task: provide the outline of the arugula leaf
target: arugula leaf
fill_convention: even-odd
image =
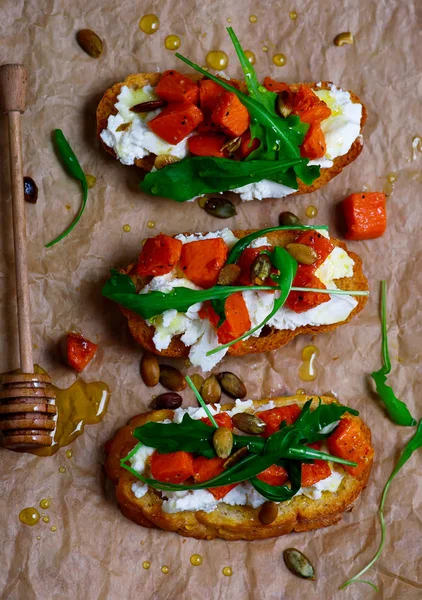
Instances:
[[[307,230],[323,230],[328,231],[328,225],[289,225],[287,226],[279,226],[267,228],[255,231],[241,238],[235,243],[230,252],[227,259],[226,264],[236,263],[242,253],[250,244],[254,240],[260,237],[266,236],[266,234],[277,231],[300,230],[306,231]]]
[[[392,388],[386,384],[387,376],[391,370],[391,365],[388,346],[387,319],[386,296],[386,282],[384,279],[381,283],[381,311],[382,333],[382,351],[383,365],[380,370],[372,373],[371,376],[374,380],[376,385],[376,390],[381,399],[384,403],[387,412],[394,423],[405,426],[412,426],[417,423],[412,416],[406,404],[397,398]]]
[[[339,587],[340,590],[344,589],[352,583],[357,582],[366,583],[378,591],[378,588],[370,582],[359,579],[363,574],[371,568],[381,555],[385,543],[386,535],[386,527],[384,515],[384,507],[388,491],[393,480],[397,474],[415,451],[422,447],[422,420],[420,420],[416,431],[414,435],[404,448],[400,457],[386,483],[382,493],[378,514],[381,527],[381,538],[379,546],[374,556],[369,562],[358,574],[354,576]]]
[[[201,195],[226,191],[266,179],[297,189],[297,181],[287,174],[290,167],[305,166],[308,160],[299,156],[280,161],[261,160],[241,161],[216,157],[198,157],[185,158],[162,169],[148,173],[140,185],[142,190],[152,195],[157,195],[170,198],[179,202],[184,202]]]
[[[320,440],[326,438],[328,434],[334,430],[343,414],[347,412],[356,416],[360,413],[357,410],[334,403],[328,404],[321,404],[321,399],[317,410],[311,411],[310,408],[312,401],[306,402],[298,419],[294,424],[300,431],[307,443],[312,443]]]
[[[189,288],[179,287],[175,288],[169,293],[154,291],[143,294],[136,293],[136,288],[130,277],[115,270],[111,270],[112,276],[105,284],[102,290],[102,295],[108,298],[140,315],[145,319],[149,319],[169,309],[175,309],[179,312],[186,312],[189,307],[197,303],[219,298],[223,299],[236,292],[254,289],[265,290],[275,290],[270,286],[217,286],[204,290],[193,290]]]
[[[273,252],[269,253],[274,266],[280,273],[273,277],[280,289],[280,295],[274,299],[274,303],[273,308],[263,321],[239,337],[206,353],[207,357],[223,349],[227,348],[249,336],[264,326],[278,311],[284,304],[290,292],[297,269],[298,263],[283,247],[275,246]],[[248,289],[252,289],[260,286],[252,286]]]

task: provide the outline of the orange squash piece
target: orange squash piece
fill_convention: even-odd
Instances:
[[[339,425],[332,434],[328,437],[327,441],[329,452],[334,455],[357,463],[357,467],[342,465],[345,470],[353,476],[358,477],[363,471],[374,456],[374,451],[368,442],[367,438],[363,430],[363,425],[361,421],[353,416],[345,416],[340,421]]]
[[[182,483],[194,475],[193,460],[193,456],[191,453],[184,451],[178,451],[171,453],[161,454],[157,451],[152,454],[150,465],[152,477],[160,481],[174,483]]]
[[[284,485],[288,479],[288,474],[285,468],[274,464],[269,467],[256,476],[256,478],[270,485],[277,486]]]
[[[170,144],[175,145],[187,137],[203,120],[203,115],[201,111],[196,105],[183,102],[168,105],[159,115],[147,123],[149,128],[157,135]]]
[[[249,126],[250,122],[250,117],[248,111],[234,93],[225,91],[221,93],[218,98],[217,103],[212,113],[212,119],[215,124],[222,129],[223,132],[230,137],[237,137],[243,134]]]
[[[301,414],[301,410],[297,404],[293,404],[282,407],[257,412],[256,415],[258,417],[266,423],[266,428],[264,432],[264,437],[268,437],[279,430],[281,424],[284,420],[289,425],[293,424]]]
[[[223,467],[224,459],[219,458],[217,457],[209,459],[201,456],[194,459],[194,474],[193,476],[196,483],[201,483],[213,478],[223,472]],[[208,488],[208,490],[217,500],[221,499],[232,489],[238,485],[237,483],[233,484],[230,484],[213,488]]]
[[[345,236],[348,240],[362,240],[378,238],[383,235],[386,230],[387,225],[386,204],[386,197],[384,193],[380,192],[364,192],[362,193],[354,193],[347,197],[343,202],[343,209],[345,217],[347,230]]]
[[[315,459],[313,464],[306,463],[302,463],[301,470],[301,487],[309,487],[322,480],[328,478],[331,474],[331,470],[329,465],[327,461]],[[321,447],[321,442],[315,442],[307,445],[311,448],[319,450]]]
[[[288,296],[285,305],[290,309],[297,313],[301,313],[309,310],[321,304],[330,300],[329,294],[315,292],[291,291]],[[304,269],[301,269],[302,265],[298,267],[297,273],[293,282],[293,287],[305,287],[322,289],[326,289],[326,286],[312,273],[310,273]]]
[[[248,128],[241,136],[241,141],[239,149],[235,153],[236,157],[242,160],[246,159],[250,154],[260,146],[260,139],[254,138],[251,143],[251,133]]]
[[[319,123],[312,123],[309,128],[308,132],[306,134],[300,149],[301,156],[312,160],[321,158],[325,155],[326,151],[326,143],[324,134]]]
[[[163,73],[157,85],[154,90],[157,95],[162,99],[170,103],[176,103],[183,102],[197,104],[199,99],[199,91],[198,84],[188,77],[174,70],[168,70]]]
[[[294,97],[294,107],[292,113],[298,116],[302,122],[310,124],[315,123],[319,124],[331,115],[331,110],[326,103],[319,99],[319,98],[310,87],[302,84]]]
[[[208,288],[214,286],[217,281],[219,272],[226,261],[228,252],[228,248],[223,239],[219,238],[194,241],[183,245],[179,265],[185,276],[191,281],[202,288]]]
[[[211,114],[217,103],[217,100],[222,92],[224,92],[224,88],[219,85],[213,81],[206,79],[199,81],[199,102],[201,110],[206,114]]]
[[[137,267],[137,274],[141,276],[154,276],[163,275],[170,272],[178,262],[182,251],[182,242],[164,234],[158,234],[160,235],[147,239],[140,254]]]
[[[215,415],[214,414],[214,418],[216,422],[219,427],[224,427],[228,428],[232,430],[234,429],[234,426],[231,418],[227,413],[223,412]],[[210,426],[213,426],[209,417],[204,417],[199,420]]]
[[[208,134],[210,135],[195,135],[189,138],[188,143],[190,153],[197,156],[205,156],[218,157],[222,158],[227,156],[227,152],[223,151],[222,148],[226,141],[226,137],[223,135]]]
[[[279,93],[285,91],[286,91],[290,92],[290,88],[289,85],[283,82],[279,82],[275,80],[268,76],[264,79],[263,83],[264,87],[268,90],[272,92]]]
[[[241,292],[236,292],[228,297],[225,303],[225,311],[226,319],[222,325],[217,330],[218,339],[221,344],[227,343],[239,337],[248,331],[251,327],[251,323],[248,310],[245,301]]]
[[[65,345],[65,356],[67,364],[77,372],[81,372],[94,357],[97,350],[97,345],[87,339],[82,335],[75,332],[69,332],[66,334]]]
[[[316,253],[318,257],[315,263],[311,265],[300,265],[299,269],[303,272],[313,273],[319,268],[333,250],[334,246],[329,239],[316,230],[311,230],[299,235],[294,242],[306,245],[312,248]]]

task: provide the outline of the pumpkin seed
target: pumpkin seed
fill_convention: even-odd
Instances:
[[[233,139],[229,140],[221,147],[221,151],[227,150],[230,154],[232,154],[240,147],[241,143],[241,138],[240,136]]]
[[[243,383],[238,376],[231,372],[222,372],[217,375],[221,387],[224,392],[229,396],[235,399],[242,399],[246,396],[247,392],[246,387]]]
[[[236,413],[232,418],[233,423],[236,428],[245,433],[250,434],[259,434],[263,432],[266,427],[266,423],[262,420],[254,415],[247,413]]]
[[[271,272],[272,264],[270,258],[265,254],[259,254],[255,259],[252,264],[250,273],[251,275],[251,280],[254,285],[264,285],[266,280]]]
[[[235,464],[236,464],[248,454],[248,448],[247,446],[243,446],[238,450],[228,457],[223,464],[223,469],[227,469]]]
[[[191,380],[196,389],[200,394],[204,383],[204,378],[200,375],[196,373],[191,376]]]
[[[157,170],[158,170],[166,166],[180,161],[180,158],[167,154],[157,155],[154,161],[154,165]]]
[[[90,57],[95,58],[99,58],[103,51],[103,43],[99,36],[93,31],[89,29],[82,29],[77,34],[77,40],[80,46]]]
[[[120,132],[125,131],[130,128],[131,124],[130,122],[126,122],[128,123],[123,123],[116,128],[116,132]]]
[[[306,265],[311,265],[315,263],[318,259],[318,255],[315,250],[311,247],[304,244],[296,243],[290,243],[285,246],[287,251],[298,263]]]
[[[293,573],[299,577],[307,579],[315,580],[315,571],[313,566],[307,557],[301,552],[295,548],[289,548],[284,551],[283,555],[285,563],[288,569]]]
[[[38,188],[35,182],[31,177],[25,176],[24,179],[24,197],[25,201],[31,203],[36,204],[38,197]]]
[[[219,382],[216,376],[213,374],[206,378],[202,386],[201,394],[204,401],[208,404],[212,403],[213,404],[219,402],[221,397],[221,387]]]
[[[180,407],[182,403],[182,397],[178,393],[174,392],[169,392],[158,395],[151,402],[150,406],[153,410],[168,409],[176,409]]]
[[[213,443],[216,453],[219,458],[227,459],[230,455],[233,447],[233,435],[230,429],[226,427],[219,427],[214,431],[213,438]]]
[[[186,381],[182,373],[177,369],[171,366],[167,365],[160,365],[160,375],[159,380],[162,385],[169,390],[178,392],[184,390],[186,387]]]
[[[147,101],[135,105],[130,108],[130,112],[139,113],[148,112],[165,107],[167,104],[167,102],[163,100],[159,99],[157,100]]]
[[[267,501],[261,507],[259,511],[258,517],[261,523],[265,525],[269,525],[277,519],[278,513],[278,506],[275,502]]]
[[[299,218],[293,213],[288,211],[285,211],[280,213],[279,218],[279,225],[281,226],[296,225],[300,225],[302,224]]]
[[[278,95],[277,104],[277,108],[278,112],[281,116],[285,118],[289,116],[293,109],[293,94],[288,90],[282,90]]]
[[[343,32],[339,34],[334,38],[334,44],[337,46],[342,46],[348,44],[353,44],[354,42],[353,34],[350,32]]]
[[[230,200],[223,198],[210,198],[205,202],[204,209],[207,213],[215,217],[223,219],[229,218],[237,214],[237,212],[234,206]]]
[[[228,264],[223,267],[219,273],[217,283],[220,285],[232,285],[236,282],[239,277],[241,272],[241,268],[236,264]]]
[[[140,369],[142,379],[146,386],[150,387],[154,387],[159,383],[160,377],[160,367],[158,362],[157,357],[152,354],[147,352],[143,356],[141,360]]]

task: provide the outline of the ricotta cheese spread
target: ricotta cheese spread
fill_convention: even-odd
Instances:
[[[171,309],[150,320],[155,329],[153,340],[158,352],[169,347],[173,336],[181,335],[181,342],[190,347],[189,358],[192,365],[199,367],[205,372],[210,371],[227,353],[228,349],[224,349],[210,356],[206,356],[208,351],[218,347],[219,343],[216,331],[207,319],[201,319],[198,314],[203,303],[197,303],[189,308],[185,314]],[[341,322],[347,319],[358,303],[353,296],[331,294],[328,301],[302,313],[296,313],[283,305],[267,324],[279,330],[292,330],[305,325],[319,326]],[[328,289],[336,289],[334,279],[353,276],[354,261],[342,248],[336,247],[314,273],[323,282]],[[247,290],[242,293],[248,310],[252,328],[260,324],[273,308],[276,294]],[[140,292],[159,291],[166,293],[177,287],[185,287],[195,290],[201,289],[184,277],[174,268],[170,273],[153,278]],[[198,240],[222,237],[230,249],[238,240],[228,228],[222,230],[206,234],[191,234],[187,236],[183,234],[176,236],[183,244]],[[249,247],[258,247],[270,245],[266,236],[253,240]],[[257,338],[262,330],[258,330],[251,335]],[[327,231],[321,230],[322,235],[329,237]]]
[[[175,145],[169,144],[149,129],[148,122],[160,113],[161,109],[139,114],[130,110],[134,105],[159,98],[149,84],[137,90],[126,86],[122,87],[115,106],[117,114],[109,116],[106,129],[101,132],[100,136],[104,143],[114,150],[118,159],[125,165],[133,165],[135,161],[151,154],[161,155],[168,154],[181,159],[188,155],[188,137]],[[326,142],[326,155],[320,159],[310,161],[308,165],[317,165],[323,168],[332,168],[334,159],[347,153],[355,140],[360,137],[360,124],[362,113],[362,104],[352,102],[349,92],[330,84],[329,90],[319,89],[314,93],[332,109],[332,114],[322,122],[321,126]],[[296,192],[297,190],[266,179],[230,190],[238,194],[243,201],[260,200],[267,198],[281,198]]]
[[[186,511],[204,511],[208,513],[214,511],[221,504],[258,507],[268,500],[257,492],[249,482],[242,482],[225,495],[223,499],[217,500],[207,489],[171,492],[167,491],[162,493],[164,498],[162,510],[167,513],[174,513]],[[309,487],[301,488],[295,496],[302,495],[314,500],[321,499],[323,491],[337,492],[345,473],[339,466],[334,467],[330,462],[331,475]],[[142,474],[147,461],[154,451],[154,448],[141,446],[131,458],[130,463],[133,469]],[[174,410],[174,418],[173,422],[180,423],[187,412],[192,419],[197,420],[207,416],[202,407],[188,407]],[[253,407],[253,400],[242,401],[238,399],[231,411],[226,411],[229,416],[249,410]],[[136,498],[141,498],[148,492],[148,486],[140,481],[132,483],[132,491]],[[220,405],[209,405],[208,407],[213,416],[221,411]],[[271,401],[259,407],[259,411],[273,409],[275,404]]]

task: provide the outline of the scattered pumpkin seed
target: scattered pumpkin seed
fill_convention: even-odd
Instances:
[[[25,176],[24,179],[24,198],[26,202],[36,204],[38,197],[38,188],[35,182],[31,177]]]
[[[151,402],[150,406],[153,410],[168,409],[175,409],[179,408],[182,404],[182,397],[178,393],[174,392],[166,392],[155,397]]]
[[[148,112],[162,108],[166,106],[167,102],[163,100],[159,99],[157,100],[153,100],[140,103],[133,106],[130,109],[131,112],[138,113]]]
[[[218,403],[221,398],[221,387],[219,382],[216,376],[213,374],[206,378],[202,386],[201,392],[203,399],[207,404],[211,404]]]
[[[142,379],[146,386],[151,387],[155,386],[159,383],[160,377],[160,367],[156,356],[146,351],[141,360],[140,366],[140,370]]]
[[[230,154],[232,154],[240,147],[241,143],[241,138],[240,136],[229,140],[221,147],[221,151],[227,150]]]
[[[160,375],[159,380],[162,385],[171,391],[178,392],[184,390],[186,387],[186,381],[183,375],[179,370],[174,367],[167,365],[160,365]]]
[[[302,224],[299,218],[293,213],[288,211],[285,211],[280,213],[279,218],[279,225],[281,226],[296,225],[300,225]]]
[[[227,458],[223,464],[223,469],[227,469],[235,464],[236,464],[248,454],[248,446],[244,446],[232,454]]]
[[[311,265],[315,263],[318,259],[318,255],[315,250],[311,247],[304,244],[296,243],[288,243],[285,248],[287,251],[298,263],[306,265]]]
[[[213,442],[214,448],[218,457],[223,459],[227,459],[230,455],[233,447],[233,435],[230,429],[226,427],[219,427],[214,431],[213,438]]]
[[[285,118],[289,116],[293,109],[293,94],[288,90],[282,90],[278,95],[277,104],[277,108],[278,112],[281,116]]]
[[[158,170],[166,166],[180,161],[180,158],[174,156],[169,154],[167,154],[157,155],[154,161],[154,165],[157,170]]]
[[[334,38],[334,44],[337,46],[341,46],[349,44],[353,44],[354,42],[353,34],[350,32],[343,32],[339,34]]]
[[[192,375],[191,376],[191,380],[193,384],[200,394],[204,383],[204,378],[200,375],[196,373]]]
[[[315,571],[313,566],[307,557],[301,552],[295,548],[289,548],[284,551],[283,555],[285,563],[287,567],[291,572],[299,577],[307,579],[315,580]]]
[[[259,254],[255,259],[251,267],[251,280],[254,285],[264,285],[266,280],[269,276],[271,272],[272,264],[270,258],[265,254]]]
[[[234,426],[241,431],[248,434],[258,434],[263,433],[266,427],[266,424],[263,420],[256,416],[245,412],[246,413],[238,413],[233,416],[232,419]]]
[[[116,128],[116,132],[120,132],[125,131],[129,128],[130,128],[131,124],[130,122],[126,122],[128,123],[123,123]]]
[[[258,517],[261,523],[265,525],[268,525],[272,523],[277,519],[278,513],[278,507],[277,503],[270,501],[266,501],[261,507],[259,511]]]
[[[103,43],[100,37],[93,31],[89,29],[82,29],[77,34],[77,40],[81,48],[91,57],[96,59],[100,57],[103,51]]]
[[[243,383],[238,376],[231,372],[222,372],[217,375],[221,387],[224,392],[231,397],[235,399],[242,399],[246,396],[247,392],[246,387]]]
[[[241,271],[241,267],[236,264],[227,264],[220,270],[217,282],[220,285],[232,285],[236,282],[240,275]]]
[[[230,200],[223,198],[210,198],[205,202],[204,209],[207,213],[215,217],[219,218],[224,219],[232,217],[237,214],[237,212],[233,204]]]

